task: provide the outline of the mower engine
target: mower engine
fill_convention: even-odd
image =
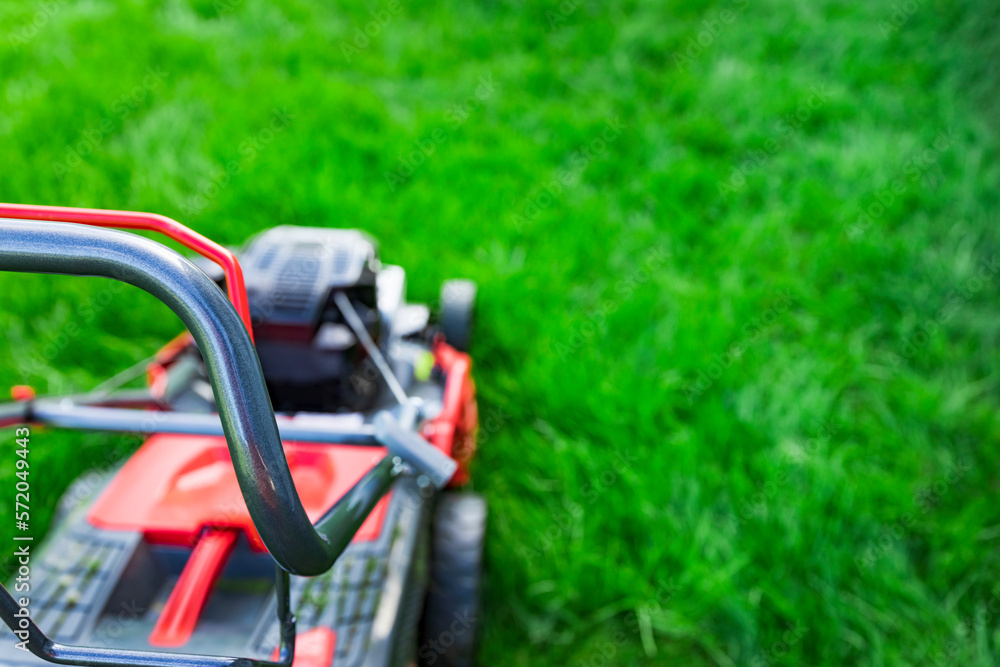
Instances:
[[[376,242],[366,234],[354,230],[300,228],[284,226],[268,230],[251,241],[242,256],[258,353],[275,410],[298,410],[331,412],[343,407],[355,410],[370,407],[374,393],[356,379],[367,355],[334,302],[334,291],[341,290],[347,294],[372,339],[378,344],[382,328],[376,293],[380,266]]]
[[[391,339],[395,341],[426,331],[430,314],[428,307],[405,303],[405,272],[402,267],[381,264],[377,243],[369,234],[356,230],[279,226],[268,230],[251,239],[241,253],[257,351],[274,409],[279,412],[339,412],[371,409],[380,399],[380,376],[365,349],[335,303],[335,293],[345,293],[372,341],[381,348]],[[197,264],[219,284],[224,284],[224,277],[217,264],[202,261]],[[391,358],[400,379],[405,381],[412,368],[405,358]]]

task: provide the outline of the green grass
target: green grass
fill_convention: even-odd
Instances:
[[[483,659],[486,664],[661,665],[991,665],[1000,660],[1000,557],[997,254],[1000,248],[996,7],[985,0],[852,3],[760,0],[595,3],[411,0],[385,2],[90,0],[78,3],[0,5],[0,201],[155,210],[230,245],[275,224],[363,227],[381,239],[385,259],[408,267],[412,300],[433,301],[442,279],[471,276],[482,286],[474,352],[486,428],[473,484],[491,503]],[[151,353],[181,326],[162,306],[130,289],[111,293],[104,281],[0,275],[0,385],[27,382],[46,392],[80,391]],[[72,477],[134,444],[102,436],[36,432],[31,453],[34,526],[38,532]],[[1,465],[0,543],[10,543],[14,452]],[[388,20],[363,49],[345,49],[370,20],[369,8]],[[287,116],[267,132],[277,109]]]

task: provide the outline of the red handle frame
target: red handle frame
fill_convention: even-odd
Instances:
[[[0,203],[0,218],[6,218],[75,223],[101,227],[158,232],[180,243],[189,249],[217,263],[224,270],[229,298],[243,322],[252,340],[253,334],[248,302],[242,269],[235,255],[227,249],[176,221],[161,215],[148,213],[110,210]]]

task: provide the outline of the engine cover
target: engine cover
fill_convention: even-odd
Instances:
[[[382,327],[377,304],[376,281],[380,267],[377,243],[365,233],[355,230],[279,226],[263,233],[251,240],[241,255],[258,354],[275,409],[281,411],[335,411],[339,409],[359,410],[369,406],[374,397],[367,384],[356,381],[359,368],[367,356],[343,318],[333,299],[335,291],[345,291],[373,339],[378,344]]]

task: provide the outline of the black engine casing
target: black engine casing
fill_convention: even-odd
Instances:
[[[345,291],[377,345],[382,330],[377,301],[376,280],[380,265],[377,242],[365,233],[355,230],[279,226],[266,231],[252,239],[241,254],[257,350],[274,408],[279,411],[312,411],[363,410],[371,405],[377,392],[363,370],[367,354],[343,318],[333,299],[335,291]]]

